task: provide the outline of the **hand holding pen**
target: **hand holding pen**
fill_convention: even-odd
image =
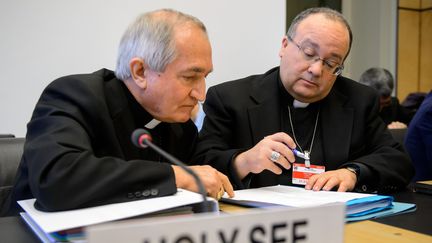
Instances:
[[[287,134],[283,132],[279,132],[265,137],[253,147],[235,157],[233,163],[238,175],[241,179],[250,173],[257,174],[265,170],[268,170],[278,175],[282,173],[282,168],[289,170],[291,167],[291,163],[295,162],[295,153],[291,148],[295,148],[296,145],[292,138]]]

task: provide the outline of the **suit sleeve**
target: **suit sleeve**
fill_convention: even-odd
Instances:
[[[239,178],[232,164],[233,158],[238,154],[248,149],[246,148],[237,148],[240,147],[236,143],[236,139],[232,126],[232,120],[235,115],[233,106],[228,107],[223,103],[231,101],[226,101],[227,97],[221,98],[216,89],[213,87],[208,90],[206,97],[206,100],[203,107],[206,115],[205,120],[205,124],[199,134],[199,141],[194,158],[194,161],[198,163],[211,165],[219,171],[227,175],[235,188],[243,188],[243,184]]]
[[[51,84],[43,93],[34,111],[33,116],[28,126],[25,149],[23,157],[28,173],[28,181],[32,193],[37,200],[36,206],[41,210],[50,211],[64,210],[117,202],[121,202],[146,198],[168,195],[176,192],[174,173],[170,165],[151,161],[135,159],[127,161],[117,140],[108,110],[103,101],[103,94],[97,93],[79,80],[58,80]]]
[[[364,102],[367,108],[359,108],[358,112],[364,112],[357,120],[363,119],[365,126],[359,125],[354,125],[353,132],[353,141],[360,142],[361,146],[351,146],[350,157],[348,161],[361,164],[365,166],[369,169],[367,176],[360,174],[360,180],[358,186],[363,187],[361,191],[373,191],[377,190],[381,192],[393,191],[404,188],[409,182],[413,175],[413,167],[409,158],[402,145],[394,140],[383,121],[379,117],[378,113],[379,107],[379,102],[378,97],[367,93],[361,98],[369,102]]]

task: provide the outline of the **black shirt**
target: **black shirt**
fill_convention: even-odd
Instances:
[[[323,153],[319,116],[320,104],[319,102],[309,104],[309,105],[303,108],[293,106],[294,99],[285,89],[280,79],[278,83],[280,91],[279,95],[281,106],[281,123],[282,131],[288,134],[293,140],[298,142],[296,149],[301,152],[308,151],[310,152],[311,164],[316,165],[324,165],[325,163]],[[292,183],[292,169],[286,170],[285,169],[278,179],[280,184],[291,185]],[[296,163],[304,163],[304,159],[296,157]],[[293,128],[291,125],[289,113],[290,108],[292,122]],[[315,123],[317,125],[315,135],[314,134]],[[311,149],[312,139],[313,141],[313,145]],[[316,121],[318,115],[318,123]]]

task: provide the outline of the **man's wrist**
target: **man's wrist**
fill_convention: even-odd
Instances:
[[[237,175],[240,180],[247,176],[249,173],[246,166],[247,165],[245,156],[245,152],[243,152],[236,155],[234,155],[232,162],[233,163],[233,167]]]
[[[351,172],[355,174],[356,178],[356,182],[358,182],[360,174],[360,167],[354,164],[351,164],[344,167],[344,168]]]
[[[243,179],[247,177],[241,178],[239,177],[239,173],[237,170],[237,168],[234,162],[235,158],[245,150],[238,149],[231,153],[231,154],[228,165],[228,169],[225,174],[228,176],[230,180],[233,184],[235,189],[243,189],[248,188],[243,183]]]
[[[360,192],[373,192],[377,190],[376,186],[379,182],[378,181],[378,177],[369,167],[362,163],[352,162],[346,164],[341,168],[345,168],[349,167],[353,169],[353,170],[357,172],[357,178],[355,191]]]
[[[353,173],[357,176],[358,176],[358,170],[353,167],[347,166],[349,167],[345,167],[345,169],[346,169]]]

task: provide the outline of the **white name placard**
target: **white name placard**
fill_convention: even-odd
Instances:
[[[295,243],[318,242],[343,243],[345,216],[345,206],[342,202],[334,204],[307,208],[294,208],[252,209],[244,213],[226,214],[199,214],[158,218],[135,219],[90,226],[86,230],[87,242],[92,243],[120,242],[137,243],[249,243],[280,242]]]

